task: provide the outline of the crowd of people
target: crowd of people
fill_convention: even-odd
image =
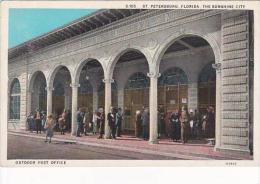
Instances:
[[[90,112],[84,112],[82,108],[79,108],[78,112],[77,113],[77,131],[76,136],[79,137],[83,135],[89,135],[86,133],[92,132],[93,134],[94,135],[99,134],[99,139],[103,138],[105,130],[105,118],[107,118],[111,134],[110,133],[110,138],[115,139],[121,136],[122,118],[123,117],[122,110],[121,108],[115,108],[111,107],[110,111],[107,115],[107,117],[105,117],[103,108],[100,108],[93,113],[93,115],[90,114]]]
[[[163,113],[158,110],[158,118],[157,122],[158,126],[158,139],[162,136],[169,137],[174,141],[180,141],[185,144],[190,139],[213,138],[215,135],[215,117],[214,108],[210,106],[207,108],[207,112],[202,114],[199,111],[190,109],[189,112],[186,107],[182,107],[181,110],[176,110],[173,112]],[[76,137],[86,136],[90,134],[94,135],[99,134],[98,139],[103,138],[105,130],[105,118],[107,119],[110,132],[109,138],[114,139],[121,136],[122,129],[123,113],[122,109],[111,107],[110,111],[106,116],[102,107],[92,113],[88,108],[79,108],[76,115]],[[46,142],[50,142],[54,131],[59,131],[61,135],[65,135],[65,132],[71,131],[71,114],[69,110],[64,110],[60,115],[50,114],[47,118],[45,112],[38,109],[34,112],[31,112],[27,118],[28,128],[30,132],[36,131],[37,134],[43,131],[46,133]],[[135,122],[135,136],[148,141],[149,135],[149,129],[150,121],[148,108],[143,107],[142,110],[136,111]]]
[[[158,121],[160,125],[159,127],[168,120],[170,126],[166,127],[168,130],[165,134],[170,137],[173,141],[177,141],[181,140],[182,143],[186,143],[189,139],[213,138],[215,137],[215,115],[214,108],[210,106],[211,107],[208,107],[206,112],[202,114],[197,110],[195,108],[194,112],[191,108],[189,112],[188,112],[187,108],[183,107],[182,108],[181,110],[177,110],[173,112],[169,115],[165,117],[165,115],[159,113],[158,115],[159,119]],[[158,137],[162,131],[161,129],[157,129],[159,130]]]

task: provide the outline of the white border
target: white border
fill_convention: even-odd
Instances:
[[[254,1],[247,2],[241,1],[200,1],[202,2],[194,1],[173,1],[169,2],[163,1],[158,2],[154,1],[149,2],[145,1],[113,1],[112,3],[108,1],[72,1],[74,2],[66,1],[39,1],[35,2],[31,1],[5,1],[1,3],[1,63],[0,67],[1,71],[0,76],[1,85],[0,96],[0,115],[1,119],[0,128],[0,143],[1,165],[8,166],[17,166],[13,160],[7,160],[7,121],[7,102],[8,98],[7,93],[7,75],[8,35],[8,8],[73,8],[82,9],[83,6],[87,9],[94,8],[94,9],[107,8],[125,8],[127,4],[135,4],[137,8],[142,8],[144,4],[187,4],[199,4],[212,5],[221,4],[230,5],[243,4],[248,9],[254,10],[254,29],[255,27],[254,36],[255,51],[254,70],[254,111],[254,160],[235,161],[237,166],[260,166],[260,155],[259,146],[260,138],[259,134],[260,126],[259,122],[260,118],[259,108],[260,96],[260,87],[257,81],[260,80],[260,74],[256,71],[260,71],[259,57],[259,37],[260,33],[259,26],[260,17],[259,16],[260,2]],[[222,161],[217,160],[207,161],[184,161],[178,160],[168,161],[148,161],[140,160],[136,161],[112,160],[86,160],[82,161],[76,160],[67,160],[66,166],[117,166],[121,167],[142,166],[185,166],[226,166],[228,160]],[[26,165],[20,165],[23,167]]]

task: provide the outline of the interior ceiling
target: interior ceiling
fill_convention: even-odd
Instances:
[[[197,36],[186,36],[188,37],[184,37],[176,41],[166,50],[165,54],[172,53],[170,52],[175,52],[194,49],[201,47],[209,46],[208,42],[202,38]],[[120,63],[127,62],[133,60],[145,58],[145,57],[142,53],[134,51],[130,51],[121,56],[118,62]]]

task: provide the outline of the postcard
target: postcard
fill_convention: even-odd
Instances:
[[[1,142],[1,166],[24,167],[115,166],[259,166],[260,161],[259,146],[259,99],[260,90],[257,82],[259,78],[259,50],[259,1],[135,1],[77,1],[54,1],[20,2],[4,1],[1,4],[1,108],[0,138]]]

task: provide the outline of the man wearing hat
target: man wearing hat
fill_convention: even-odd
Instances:
[[[181,140],[183,144],[187,142],[188,141],[188,137],[189,121],[189,115],[187,111],[187,108],[183,106],[182,109],[180,117],[181,127]]]

